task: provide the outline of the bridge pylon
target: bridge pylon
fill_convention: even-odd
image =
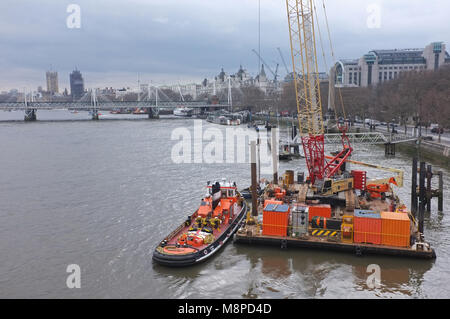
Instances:
[[[146,109],[148,110],[148,118],[151,119],[159,119],[159,108],[150,108]]]
[[[99,120],[99,116],[98,111],[97,109],[93,109],[92,112],[92,120],[97,120],[95,121]]]
[[[24,120],[27,122],[32,121],[36,121],[37,117],[36,116],[36,110],[34,109],[26,109],[25,112]]]

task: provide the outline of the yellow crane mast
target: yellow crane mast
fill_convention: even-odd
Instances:
[[[288,20],[295,91],[298,115],[299,129],[311,183],[319,187],[324,183],[325,179],[332,178],[340,169],[344,165],[345,161],[352,153],[352,149],[344,129],[342,138],[343,150],[329,162],[325,161],[324,148],[324,127],[322,111],[322,107],[315,32],[315,20],[316,15],[314,1],[312,0],[286,0],[286,4]]]
[[[322,105],[320,93],[320,85],[317,58],[314,24],[314,8],[312,0],[286,0],[287,13],[288,17],[292,62],[298,114],[299,128],[302,136],[308,135],[312,135],[316,136],[324,134],[324,130],[322,114]]]

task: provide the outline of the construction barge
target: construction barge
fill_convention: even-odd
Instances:
[[[307,179],[302,172],[297,174],[297,181],[294,181],[295,171],[288,171],[278,179],[278,139],[273,129],[271,146],[273,170],[273,182],[265,185],[261,196],[257,192],[261,179],[257,174],[256,148],[260,141],[251,141],[251,167],[252,185],[251,204],[252,210],[235,236],[235,241],[239,243],[277,245],[282,248],[297,247],[346,251],[361,255],[370,253],[431,259],[437,255],[424,238],[424,205],[425,201],[424,168],[421,163],[421,208],[417,219],[413,203],[411,212],[394,192],[394,187],[403,187],[403,172],[396,169],[352,161],[351,157],[354,150],[347,135],[348,129],[346,122],[339,120],[339,114],[346,118],[345,106],[341,97],[341,110],[336,108],[333,79],[334,75],[330,75],[329,88],[329,111],[334,111],[337,127],[341,133],[342,149],[331,156],[325,156],[324,119],[315,34],[320,34],[314,18],[318,11],[312,0],[286,0],[292,63],[293,82],[296,96],[298,127],[298,146],[302,145],[308,173]],[[386,178],[368,179],[366,170],[350,170],[350,163],[374,169],[378,169],[395,174]],[[329,29],[327,24],[330,48],[333,52]],[[324,3],[323,8],[325,20],[328,20]]]
[[[359,256],[371,254],[428,259],[437,258],[434,249],[425,241],[423,231],[423,214],[419,214],[418,219],[401,201],[394,191],[394,187],[403,187],[403,170],[358,162],[348,159],[339,163],[339,169],[333,178],[327,178],[320,182],[312,183],[309,176],[305,180],[303,172],[298,172],[295,182],[295,171],[287,171],[280,179],[276,170],[277,164],[277,153],[272,154],[273,158],[274,174],[272,182],[258,183],[256,169],[256,141],[251,145],[252,163],[252,184],[246,197],[251,207],[244,222],[235,235],[235,243],[256,245],[277,246],[283,249],[296,248],[320,249],[352,253]],[[369,179],[365,170],[348,170],[350,164],[368,167],[390,173],[387,178]],[[276,145],[275,135],[272,135],[272,144]]]
[[[342,192],[326,196],[314,194],[314,189],[306,182],[299,180],[293,183],[293,171],[287,171],[277,184],[268,184],[264,192],[258,199],[257,213],[249,213],[244,223],[235,236],[235,243],[256,245],[277,246],[283,249],[292,248],[300,248],[319,249],[351,253],[359,256],[368,254],[429,259],[437,258],[435,252],[424,240],[423,234],[419,232],[418,223],[414,217],[400,201],[389,186],[388,192],[381,192],[379,198],[371,197],[377,194],[367,191],[367,186],[363,189],[354,189],[354,176],[364,176],[360,180],[364,181],[365,175],[362,171],[353,171],[351,177],[345,180],[349,188]]]

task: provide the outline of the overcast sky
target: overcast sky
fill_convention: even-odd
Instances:
[[[258,0],[0,0],[0,90],[35,88],[39,85],[46,87],[45,72],[51,68],[59,73],[60,91],[69,86],[69,74],[76,66],[83,74],[87,87],[110,87],[137,86],[138,72],[142,83],[165,84],[195,82],[218,75],[222,66],[229,73],[237,71],[241,63],[253,75],[257,72],[258,59],[251,50],[258,48]],[[450,0],[325,0],[336,58],[358,58],[372,49],[421,48],[434,41],[450,42],[450,24],[447,16],[450,11]],[[283,77],[286,71],[276,49],[280,46],[289,65],[289,42],[285,0],[261,0],[261,55],[273,69],[280,62],[280,72]],[[71,4],[78,4],[81,9],[81,29],[71,29],[67,27],[67,7]],[[367,22],[371,13],[367,10],[371,4],[377,4],[381,10],[381,28],[369,28]],[[327,63],[331,63],[332,59],[326,47]],[[320,68],[326,70],[321,59]],[[322,34],[326,32],[322,23]],[[316,0],[320,5],[323,0]]]

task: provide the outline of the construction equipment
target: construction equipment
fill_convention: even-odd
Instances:
[[[392,190],[390,184],[392,184],[398,186],[397,182],[396,182],[395,178],[391,177],[389,180],[389,183],[381,184],[371,184],[367,185],[366,191],[367,191],[366,195],[368,200],[375,198],[380,198],[383,200],[387,199],[386,198],[386,193],[388,192],[392,192]]]
[[[292,62],[300,133],[309,174],[309,179],[312,185],[316,185],[319,190],[326,179],[334,178],[353,151],[348,138],[345,134],[345,127],[341,128],[343,150],[336,155],[333,159],[328,162],[326,161],[324,151],[324,127],[322,111],[322,104],[320,92],[320,85],[315,35],[316,30],[315,21],[315,7],[312,0],[286,0],[289,29]]]
[[[334,195],[344,191],[351,190],[353,189],[354,181],[353,177],[349,178],[337,179],[329,179],[324,182],[323,187],[321,191],[322,195],[326,196],[329,195]]]
[[[264,60],[258,52],[254,49],[251,51],[253,52],[260,58],[263,63],[271,73],[274,77],[274,82],[277,82],[278,75],[278,71],[279,65],[278,63],[276,67],[276,72],[273,71],[270,67]]]
[[[393,168],[384,167],[380,165],[376,165],[362,162],[358,161],[352,160],[347,159],[346,162],[360,166],[371,168],[378,170],[386,171],[387,172],[394,173],[397,175],[389,177],[378,179],[369,180],[368,179],[367,184],[376,184],[380,185],[381,184],[385,184],[389,183],[392,177],[394,177],[395,180],[399,188],[403,187],[404,183],[404,173],[402,170]],[[332,159],[332,157],[328,156],[324,156],[328,159]]]
[[[284,66],[286,71],[286,74],[289,75],[290,73],[285,60],[281,50],[279,47],[277,49],[278,51]]]
[[[281,49],[278,47],[277,49],[278,51],[284,66],[286,71],[285,82],[289,82],[293,81],[293,77],[294,79],[292,72],[290,72],[283,55]]]

